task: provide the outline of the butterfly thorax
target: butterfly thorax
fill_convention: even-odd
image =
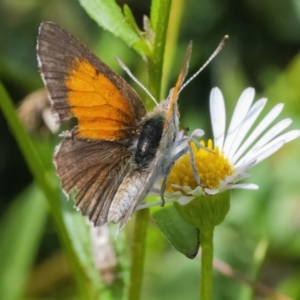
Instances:
[[[154,158],[161,140],[162,135],[165,122],[165,115],[160,113],[152,116],[153,117],[148,118],[143,122],[142,129],[140,133],[135,154],[134,160],[138,167],[142,167],[147,168]]]
[[[177,104],[175,103],[170,117],[165,122],[161,139],[160,144],[157,150],[157,164],[156,175],[157,181],[159,177],[164,177],[168,168],[173,160],[174,147],[176,147],[175,142],[178,133],[178,129],[179,125]],[[161,103],[164,106],[168,105],[169,96],[168,99]]]

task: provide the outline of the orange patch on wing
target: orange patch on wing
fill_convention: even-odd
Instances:
[[[74,61],[74,67],[70,72],[70,74],[66,81],[66,85],[69,90],[67,95],[71,113],[78,119],[78,135],[83,138],[112,140],[121,139],[126,137],[126,130],[135,127],[135,121],[127,101],[113,83],[102,73],[98,73],[92,65],[86,61]]]

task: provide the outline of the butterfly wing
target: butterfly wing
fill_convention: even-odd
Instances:
[[[166,127],[167,127],[170,120],[174,114],[178,114],[177,102],[180,88],[184,82],[186,76],[188,71],[192,50],[192,43],[191,41],[188,45],[183,62],[181,69],[176,82],[175,86],[172,91],[167,100],[168,103],[169,100],[169,105],[167,102],[168,107],[167,116],[165,126],[165,130],[163,131],[166,131]]]
[[[60,123],[74,117],[78,119],[78,126],[57,146],[53,160],[56,167],[56,171],[61,181],[61,185],[66,194],[70,195],[73,190],[77,192],[74,200],[76,207],[96,225],[100,225],[106,222],[110,205],[119,186],[129,170],[132,152],[129,148],[137,137],[141,120],[145,114],[145,110],[137,94],[128,84],[101,61],[73,36],[52,22],[45,22],[41,25],[38,38],[37,53],[41,75],[47,88],[52,106],[52,111]]]
[[[129,164],[132,153],[128,150],[127,146],[121,143],[99,140],[88,141],[83,139],[66,139],[57,146],[54,156],[54,161],[56,165],[56,171],[61,181],[63,191],[69,196],[73,190],[77,191],[74,201],[77,208],[79,208],[83,215],[88,216],[89,220],[96,225],[99,226],[107,222],[107,215],[112,201],[119,186],[122,182],[129,169]]]
[[[56,115],[59,122],[63,122],[74,116],[78,119],[78,136],[82,138],[113,140],[119,140],[131,138],[136,136],[137,127],[140,121],[145,114],[145,110],[139,97],[133,89],[119,76],[115,73],[92,53],[78,40],[73,36],[55,24],[50,22],[45,22],[41,24],[38,38],[37,53],[41,75],[47,88],[52,104],[52,111]]]

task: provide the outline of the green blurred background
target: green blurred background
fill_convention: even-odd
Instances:
[[[174,53],[174,60],[168,80],[168,88],[174,84],[188,40],[193,40],[193,53],[190,70],[191,75],[205,62],[225,34],[231,36],[222,52],[182,93],[179,101],[182,125],[191,129],[200,127],[205,129],[207,139],[211,136],[208,109],[209,92],[213,86],[219,86],[224,93],[229,118],[240,93],[247,87],[254,86],[257,92],[256,100],[263,96],[269,99],[266,111],[279,102],[286,103],[281,117],[291,117],[294,121],[291,127],[300,129],[300,0],[265,0],[261,1],[245,0],[194,0],[181,3],[182,20]],[[261,188],[257,191],[233,191],[231,210],[223,224],[217,228],[215,236],[215,257],[239,271],[238,280],[215,270],[214,281],[214,299],[274,299],[255,293],[249,286],[240,282],[244,275],[294,299],[300,298],[300,142],[297,140],[286,146],[273,156],[252,170],[249,182],[257,183]],[[0,114],[0,282],[13,286],[23,282],[24,288],[23,299],[76,299],[73,281],[64,258],[60,255],[61,249],[52,222],[47,213],[45,200],[32,182],[32,178],[2,114]],[[51,0],[47,1],[31,0],[0,0],[0,78],[17,106],[29,94],[43,87],[37,70],[36,53],[36,39],[40,22],[48,20],[55,22],[75,35],[112,68],[123,75],[115,60],[115,56],[121,57],[138,79],[147,84],[145,64],[135,52],[109,33],[102,30],[88,16],[76,0]],[[146,271],[142,299],[197,299],[199,291],[199,259],[189,260],[171,248],[151,221],[147,242]],[[56,136],[41,130],[33,130],[30,135],[49,169],[53,171],[51,157],[58,140]],[[142,26],[143,15],[149,15],[150,1],[132,1],[118,1],[120,5],[127,3],[132,10],[139,25]],[[38,289],[31,288],[37,284],[35,274],[39,274],[41,283]],[[181,7],[179,1],[173,0],[174,5]],[[19,299],[8,293],[10,299]],[[144,93],[137,88],[142,98]],[[6,261],[6,269],[1,267]]]

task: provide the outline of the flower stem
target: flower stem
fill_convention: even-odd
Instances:
[[[200,298],[202,300],[210,300],[212,299],[212,295],[213,265],[213,238],[214,226],[212,226],[208,227],[200,228],[200,241],[202,250],[201,263],[201,282],[200,289],[201,287]]]
[[[131,252],[131,260],[130,279],[128,297],[129,300],[136,300],[140,299],[143,278],[145,250],[146,242],[146,236],[149,218],[149,209],[143,209],[136,212],[134,233]]]
[[[156,19],[150,21],[155,23],[153,27],[155,30],[155,36],[153,46],[153,54],[149,62],[148,69],[149,79],[148,88],[152,95],[159,101],[161,98],[161,89],[163,72],[163,68],[165,49],[167,31],[169,22],[169,18],[172,0],[158,0],[151,2],[159,5],[154,8],[152,7],[154,13],[157,17]],[[128,297],[129,300],[140,300],[143,276],[145,251],[147,229],[149,218],[149,209],[143,209],[136,212],[136,216],[134,234],[131,255],[131,262],[130,277]],[[146,105],[147,111],[153,107],[153,101],[146,101]]]

